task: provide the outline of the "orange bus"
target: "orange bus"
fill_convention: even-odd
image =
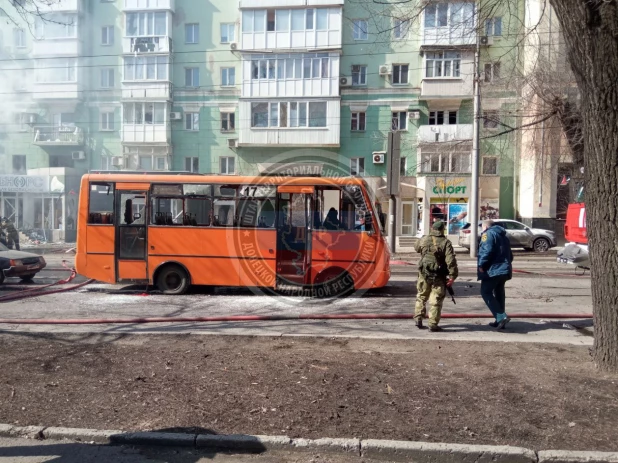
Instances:
[[[77,271],[86,277],[110,283],[140,283],[154,285],[165,294],[183,294],[191,284],[210,286],[242,286],[269,289],[277,295],[285,288],[301,289],[318,296],[349,294],[354,290],[384,287],[390,278],[389,253],[383,229],[383,216],[364,180],[357,178],[223,176],[180,173],[101,173],[84,174],[81,183],[79,209],[76,266]]]

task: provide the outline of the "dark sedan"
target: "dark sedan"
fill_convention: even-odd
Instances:
[[[27,252],[11,250],[0,243],[0,284],[4,282],[5,277],[18,277],[23,281],[29,281],[41,270],[46,266],[45,259],[41,256]]]

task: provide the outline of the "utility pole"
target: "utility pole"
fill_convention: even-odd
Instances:
[[[389,220],[388,229],[391,253],[396,253],[397,211],[398,203],[397,198],[400,193],[400,183],[401,133],[398,131],[392,131],[388,133],[387,156],[387,192],[389,196]]]
[[[470,257],[477,258],[478,242],[479,204],[479,173],[480,129],[480,114],[481,110],[480,105],[480,39],[478,29],[476,36],[476,45],[474,63],[474,104],[473,109],[474,113],[473,118],[473,145],[472,149],[471,174],[470,217],[471,228],[470,239]]]

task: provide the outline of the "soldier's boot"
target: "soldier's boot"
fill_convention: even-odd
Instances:
[[[418,329],[422,329],[424,328],[422,318],[417,318],[416,321],[416,326]]]
[[[430,325],[429,328],[430,332],[439,332],[443,331],[441,327],[437,325]]]

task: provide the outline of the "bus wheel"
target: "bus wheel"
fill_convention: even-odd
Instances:
[[[190,285],[189,277],[186,271],[181,267],[177,265],[168,265],[159,270],[156,283],[159,290],[164,294],[177,295],[184,294],[188,289]]]
[[[314,289],[314,296],[318,298],[341,297],[348,297],[354,290],[354,282],[352,277],[348,272],[336,269],[332,269],[321,273],[316,278]]]

